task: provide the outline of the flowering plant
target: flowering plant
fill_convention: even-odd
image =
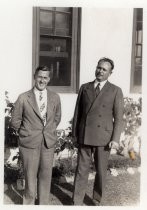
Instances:
[[[76,146],[74,142],[72,140],[72,120],[71,122],[70,120],[69,125],[66,129],[63,129],[57,130],[57,142],[55,146],[55,153],[57,153],[58,155],[59,152],[64,150],[65,148],[69,150],[74,150]]]
[[[142,99],[140,98],[139,97],[138,101],[133,101],[133,99],[131,98],[125,97],[124,100],[124,116],[123,114],[124,127],[123,129],[125,133],[125,135],[135,135],[133,134],[137,132],[136,131],[141,125],[141,119],[142,103]]]
[[[6,146],[13,147],[17,147],[18,145],[18,134],[13,130],[15,129],[12,129],[10,125],[11,125],[12,112],[14,108],[14,103],[10,102],[8,95],[8,93],[9,92],[5,91],[5,104],[6,102],[5,109],[5,148]]]
[[[120,154],[127,156],[129,155],[131,159],[135,159],[135,155],[134,152],[140,154],[141,138],[140,128],[141,126],[142,105],[142,100],[143,99],[139,98],[138,101],[134,101],[132,98],[126,97],[124,99],[124,106],[123,125],[123,131],[121,135],[120,142],[120,146],[118,152]]]

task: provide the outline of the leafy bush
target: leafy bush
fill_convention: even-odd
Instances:
[[[124,104],[123,127],[123,131],[121,135],[119,153],[122,154],[126,155],[130,153],[131,151],[135,151],[135,144],[138,144],[136,151],[139,155],[140,151],[141,139],[140,127],[141,129],[141,123],[142,105],[142,99],[140,98],[137,100],[139,101],[135,101],[131,98],[125,97],[124,100]]]
[[[141,117],[142,105],[142,101],[140,97],[138,101],[135,101],[131,98],[126,97],[125,99],[124,97],[124,114],[123,119],[124,123],[124,127],[123,129],[125,133],[125,135],[134,135],[132,134],[136,133],[136,131],[141,125]]]
[[[12,112],[14,108],[14,103],[10,102],[8,95],[8,93],[9,92],[5,91],[5,100],[6,104],[5,107],[6,105],[5,110],[5,147],[17,147],[18,145],[18,136],[16,132],[11,128],[10,123],[11,125]]]

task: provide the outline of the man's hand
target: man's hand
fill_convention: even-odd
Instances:
[[[112,140],[109,144],[109,148],[112,149],[117,149],[115,150],[119,149],[119,144],[117,142],[113,141]]]

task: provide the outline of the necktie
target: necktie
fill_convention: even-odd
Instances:
[[[98,83],[95,89],[96,97],[97,97],[100,91],[100,83]]]
[[[40,90],[39,95],[39,104],[40,102],[39,107],[40,112],[44,125],[46,124],[46,113],[47,115],[46,110],[46,106],[45,101],[43,95],[43,94]]]
[[[39,93],[39,100],[40,102],[43,98],[43,95],[41,91]]]

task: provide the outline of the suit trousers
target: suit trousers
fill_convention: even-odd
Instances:
[[[20,146],[20,154],[22,159],[24,172],[25,184],[25,189],[23,199],[23,204],[27,205],[31,204],[33,205],[35,204],[36,192],[39,201],[39,205],[48,205],[49,203],[49,198],[51,182],[54,152],[54,148],[49,148],[49,150],[46,146],[43,138],[42,142],[38,148],[33,149],[27,148]]]
[[[74,205],[82,205],[86,191],[86,187],[88,183],[88,179],[90,167],[92,159],[93,157],[96,172],[94,184],[93,189],[93,199],[97,200],[99,202],[101,201],[102,195],[104,190],[106,179],[107,170],[109,154],[110,154],[110,150],[107,145],[106,147],[100,146],[96,146],[80,145],[79,148],[78,153],[77,166],[75,176],[74,184],[73,201]]]

